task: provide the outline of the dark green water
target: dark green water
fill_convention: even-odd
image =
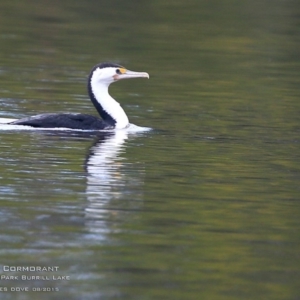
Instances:
[[[151,132],[113,135],[13,130],[0,130],[0,276],[18,276],[17,280],[1,278],[0,283],[0,299],[123,299],[128,300],[173,299],[291,299],[300,299],[300,217],[300,161],[300,105],[300,4],[296,1],[183,1],[82,1],[62,1],[31,0],[25,1],[0,1],[0,118],[18,118],[45,112],[71,111],[96,114],[86,95],[86,78],[92,66],[99,62],[114,61],[132,70],[149,72],[150,80],[133,80],[116,83],[111,88],[111,93],[123,106],[133,124],[154,128]],[[6,271],[6,266],[58,266],[58,271]],[[22,279],[22,275],[47,277]],[[51,276],[70,276],[57,281]],[[10,289],[28,288],[28,292]],[[42,287],[51,291],[38,292]]]

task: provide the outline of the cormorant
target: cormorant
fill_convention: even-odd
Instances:
[[[20,119],[7,124],[18,125],[23,125],[41,128],[62,128],[86,130],[122,129],[129,126],[129,121],[127,115],[118,102],[109,95],[108,90],[110,84],[119,80],[124,79],[136,78],[140,77],[145,78],[149,78],[149,74],[144,72],[138,72],[130,71],[120,65],[112,63],[100,63],[93,67],[88,78],[88,91],[89,97],[102,119],[91,115],[79,113],[47,113]]]

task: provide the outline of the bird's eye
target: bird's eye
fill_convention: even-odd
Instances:
[[[120,75],[121,74],[122,74],[119,68],[118,70],[117,68],[116,73]]]

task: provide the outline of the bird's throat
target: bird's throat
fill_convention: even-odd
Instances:
[[[128,126],[129,122],[127,115],[118,102],[109,95],[108,90],[109,85],[95,81],[91,80],[88,88],[90,97],[92,102],[100,115],[104,121],[118,129],[126,128]]]

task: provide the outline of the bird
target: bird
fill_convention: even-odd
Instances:
[[[16,120],[9,123],[11,125],[21,125],[30,126],[36,128],[62,128],[80,130],[101,130],[122,129],[126,128],[130,125],[129,120],[125,112],[119,103],[111,97],[108,91],[110,84],[123,79],[138,78],[149,78],[149,74],[145,72],[139,72],[131,71],[116,63],[105,62],[95,65],[92,69],[88,77],[87,89],[89,97],[101,118],[92,115],[80,113],[45,113]]]

